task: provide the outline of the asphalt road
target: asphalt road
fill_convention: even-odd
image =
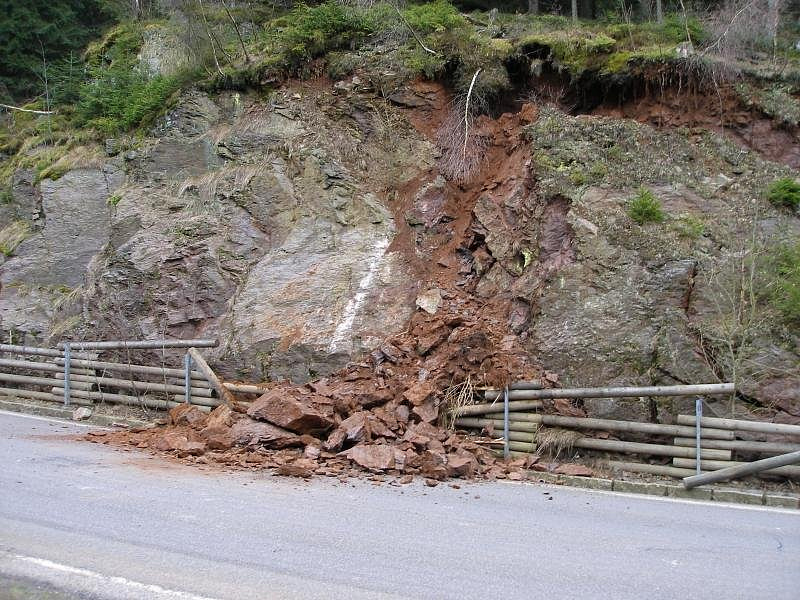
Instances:
[[[430,488],[417,484],[399,487],[323,479],[305,482],[256,473],[222,473],[187,467],[143,454],[63,439],[63,434],[83,430],[71,424],[0,413],[0,599],[146,598],[174,600],[304,598],[481,598],[693,598],[800,599],[800,515],[797,511],[677,501],[536,485],[499,482]]]

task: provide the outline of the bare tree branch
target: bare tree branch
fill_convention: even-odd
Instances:
[[[464,136],[464,140],[462,152],[462,156],[466,157],[467,149],[467,145],[469,138],[470,108],[470,102],[474,86],[481,69],[479,67],[474,74],[471,81],[465,102],[464,119],[464,127],[465,131]]]
[[[399,9],[393,2],[389,2],[389,3],[409,30],[420,46],[427,52],[434,55],[438,55],[437,52],[427,47],[422,40],[402,14],[402,13]]]
[[[212,34],[208,21],[206,17],[204,8],[202,0],[197,0],[200,7],[200,12],[204,22],[206,33],[209,39],[210,44],[215,65],[219,74],[224,76],[224,73],[221,68],[218,58],[215,46],[215,38]]]
[[[27,109],[6,104],[0,103],[0,108],[4,108],[6,109],[35,114],[48,115],[54,114],[58,111],[46,111]]]
[[[248,64],[251,61],[249,56],[239,28],[236,22],[225,1],[226,0],[221,0],[222,5],[227,15],[233,26],[240,43],[242,49],[244,54],[245,60]]]

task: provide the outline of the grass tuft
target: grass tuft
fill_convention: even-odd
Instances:
[[[773,205],[793,208],[797,208],[800,204],[800,184],[789,176],[775,181],[767,188],[767,198]]]
[[[783,315],[788,322],[800,324],[800,240],[792,244],[786,244],[778,248],[773,258],[774,262],[773,266],[775,279],[771,288],[770,296],[772,303]]]
[[[17,247],[30,235],[30,225],[25,221],[18,220],[11,223],[0,231],[0,252],[7,257],[12,256]]]

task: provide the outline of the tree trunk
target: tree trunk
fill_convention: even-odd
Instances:
[[[656,0],[656,19],[659,24],[662,24],[664,19],[663,12],[663,7],[662,0]]]
[[[572,0],[571,5],[572,18],[573,22],[577,22],[578,20],[578,4],[577,0]]]
[[[528,0],[528,13],[533,14],[539,14],[539,0]]]

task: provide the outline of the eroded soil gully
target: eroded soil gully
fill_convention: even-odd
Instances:
[[[566,112],[630,119],[659,128],[683,128],[709,130],[730,138],[742,147],[755,150],[767,159],[795,168],[800,168],[800,132],[798,128],[782,124],[764,114],[755,107],[745,105],[734,87],[737,82],[716,82],[709,77],[702,78],[666,67],[631,75],[605,76],[589,71],[572,83],[549,65],[541,76],[526,83],[529,93],[546,101],[557,102]]]

